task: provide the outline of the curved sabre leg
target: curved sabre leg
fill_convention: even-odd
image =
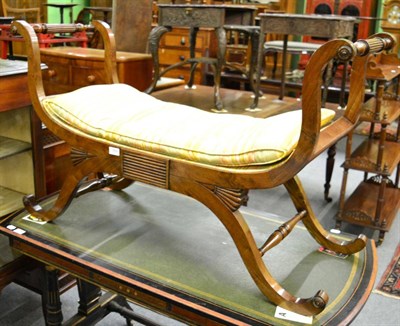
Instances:
[[[130,179],[124,178],[117,178],[111,185],[107,187],[108,189],[113,190],[122,190],[131,185],[131,184],[135,181]]]
[[[216,189],[212,189],[204,185],[185,179],[175,179],[171,182],[172,190],[189,196],[201,202],[211,210],[219,219],[230,234],[238,250],[247,269],[258,287],[265,296],[275,304],[300,314],[309,316],[318,314],[323,311],[328,301],[328,296],[324,291],[320,290],[313,297],[307,298],[301,298],[294,296],[284,289],[272,276],[268,270],[262,258],[262,255],[245,220],[239,211],[231,208],[227,204],[226,198],[222,199],[217,193]]]
[[[46,221],[51,221],[58,217],[66,210],[77,193],[79,188],[86,179],[87,176],[99,170],[111,171],[113,164],[113,160],[108,160],[104,158],[93,157],[85,160],[75,166],[73,166],[67,175],[56,200],[52,207],[46,210],[38,203],[34,195],[28,195],[23,198],[23,202],[27,211],[36,218]]]
[[[284,184],[298,212],[306,211],[307,213],[303,220],[302,220],[305,226],[317,242],[328,249],[339,253],[348,254],[353,254],[360,251],[366,246],[367,240],[366,236],[362,234],[352,241],[340,241],[324,229],[316,217],[312,209],[304,190],[298,177],[296,176],[288,181]]]
[[[79,187],[79,191],[77,192],[76,197],[78,197],[89,192],[100,189],[107,190],[111,191],[112,189],[117,191],[122,190],[129,186],[134,182],[133,180],[118,176],[113,174],[111,175],[107,173],[101,172],[97,172],[97,178],[86,181],[83,185]]]

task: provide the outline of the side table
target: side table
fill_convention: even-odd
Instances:
[[[190,65],[190,75],[187,87],[193,88],[193,73],[199,63],[211,65],[214,71],[214,87],[215,111],[219,112],[223,111],[223,106],[220,94],[221,71],[225,61],[226,48],[227,44],[225,26],[228,22],[250,25],[253,16],[248,14],[254,12],[256,8],[249,6],[204,5],[174,5],[158,4],[159,9],[158,26],[151,31],[149,38],[149,50],[153,57],[154,69],[154,79],[152,84],[146,92],[150,93],[154,90],[160,77],[172,69],[188,64]],[[171,31],[173,27],[185,27],[189,28],[190,50],[190,59],[181,58],[183,60],[160,71],[158,51],[161,37],[166,33]],[[206,57],[195,57],[196,37],[199,28],[205,28],[214,29],[218,46],[216,58]],[[231,15],[232,20],[227,19]]]
[[[341,37],[346,38],[351,38],[353,34],[353,29],[356,19],[352,17],[344,16],[305,14],[275,14],[265,13],[259,14],[260,22],[260,40],[257,54],[258,56],[257,71],[261,70],[264,53],[263,49],[264,45],[262,41],[268,33],[284,35],[283,46],[283,58],[282,67],[283,67],[279,99],[283,98],[285,86],[285,77],[286,55],[288,51],[288,35],[307,35],[332,39]],[[328,82],[331,76],[331,69],[328,68],[326,80]],[[258,106],[258,93],[256,93],[254,108]],[[257,73],[257,88],[260,84],[260,75]],[[323,98],[327,99],[325,93]]]
[[[70,21],[72,24],[73,11],[73,7],[77,6],[77,4],[69,3],[46,3],[45,6],[59,8],[60,16],[60,23],[63,24],[64,22],[64,10],[65,8],[70,9]]]
[[[279,97],[279,101],[283,99],[285,91],[285,77],[286,55],[288,52],[288,35],[308,35],[332,39],[341,37],[346,38],[351,38],[353,34],[353,29],[356,18],[346,16],[303,14],[270,14],[266,13],[259,15],[260,21],[260,41],[258,47],[257,58],[257,67],[256,71],[261,71],[262,65],[264,58],[264,46],[263,41],[267,33],[280,34],[284,35],[283,44],[283,52],[282,73]],[[324,194],[326,201],[331,201],[329,194],[330,182],[334,164],[334,157],[336,153],[336,143],[329,148],[327,161],[326,180]],[[327,91],[332,75],[332,62],[326,72],[324,91],[322,97],[322,105],[326,105]],[[256,110],[258,106],[258,102],[260,93],[256,91],[253,105],[251,109]],[[259,90],[261,75],[256,73],[256,89]],[[344,85],[342,85],[342,93],[344,90]]]
[[[111,19],[112,7],[99,7],[95,6],[97,7],[84,7],[81,12],[82,13],[86,13],[93,14],[98,13],[102,15],[102,17],[101,19],[111,25]]]

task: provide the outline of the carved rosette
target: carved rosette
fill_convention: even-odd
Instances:
[[[213,190],[217,197],[219,197],[224,204],[233,212],[239,209],[241,206],[246,204],[248,200],[248,190],[242,189],[228,189],[216,186]]]
[[[91,154],[81,150],[74,148],[72,148],[71,151],[71,155],[70,155],[72,163],[75,166],[88,159],[95,157],[95,155]]]

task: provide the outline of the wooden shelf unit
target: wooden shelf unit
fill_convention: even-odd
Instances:
[[[36,197],[41,198],[58,190],[67,172],[69,161],[69,151],[66,156],[65,144],[49,132],[39,119],[32,108],[28,90],[27,73],[27,61],[9,60],[0,59],[0,192],[1,196],[0,207],[0,216],[4,216],[23,207],[22,197],[27,194],[35,194]]]
[[[346,159],[343,165],[344,171],[340,199],[340,206],[336,221],[339,229],[343,221],[349,223],[366,227],[379,231],[378,244],[382,243],[385,233],[389,231],[400,207],[400,191],[399,186],[400,164],[400,100],[399,93],[400,63],[399,59],[393,61],[393,54],[382,54],[379,56],[370,58],[368,65],[367,79],[374,82],[376,87],[375,96],[367,101],[363,106],[360,121],[370,123],[369,136],[354,150],[352,149],[353,133],[348,136],[346,151]],[[346,189],[349,170],[355,170],[364,171],[364,179],[350,196],[346,200]],[[391,124],[394,128],[397,120],[397,130],[392,134],[388,133],[388,128]],[[395,92],[390,94],[384,89],[389,83]]]
[[[382,206],[378,207],[378,203],[377,199],[380,196],[381,186],[380,182],[371,179],[366,181],[361,182],[354,192],[351,195],[346,202],[343,209],[346,213],[347,220],[351,218],[350,223],[369,227],[384,233],[389,231],[400,205],[400,193],[398,188],[392,184],[386,185],[384,191],[384,200]],[[377,223],[372,223],[371,218],[375,217],[374,221]],[[376,218],[378,213],[380,218]]]
[[[26,63],[22,63],[16,62],[11,69],[5,60],[0,60],[0,170],[0,216],[6,215],[18,209],[22,208],[22,196],[26,194],[35,192],[34,170],[33,159],[33,144],[31,134],[31,107],[27,89],[26,70]]]

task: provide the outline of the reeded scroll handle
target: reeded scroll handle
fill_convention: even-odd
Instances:
[[[87,32],[94,32],[95,30],[95,26],[91,25],[86,25],[78,23],[76,24],[56,24],[38,23],[34,23],[36,24],[32,24],[33,30],[34,28],[35,33],[47,34],[64,33],[73,33],[86,31]],[[15,35],[19,33],[18,32],[16,25],[11,28],[11,33]]]
[[[355,47],[356,45],[358,55],[363,56],[369,54],[379,53],[379,52],[392,49],[397,42],[396,38],[392,35],[388,33],[380,33],[374,35],[367,39],[355,42]]]
[[[387,50],[393,49],[397,42],[396,38],[392,34],[386,33],[379,33],[373,35],[369,38],[356,41],[353,45],[352,48],[348,46],[345,46],[340,49],[338,53],[338,59],[345,61],[350,60],[354,55],[363,56],[374,54]]]

